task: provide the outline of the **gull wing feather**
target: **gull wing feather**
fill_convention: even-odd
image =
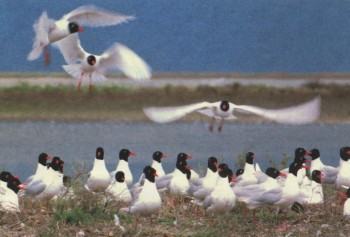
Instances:
[[[35,33],[35,37],[33,41],[33,46],[31,52],[27,55],[27,60],[34,60],[40,57],[41,53],[42,55],[43,48],[49,44],[49,40],[48,35],[50,28],[55,24],[53,20],[48,18],[47,12],[45,10],[33,26],[34,31]]]
[[[269,119],[273,120],[280,123],[293,124],[304,124],[311,123],[315,121],[319,118],[320,114],[321,98],[318,96],[312,100],[298,105],[274,110],[272,109],[266,109],[254,106],[244,105],[235,105],[235,109],[240,112],[246,112],[255,114],[263,117]]]
[[[123,15],[119,13],[107,11],[96,7],[92,5],[91,6],[87,5],[88,6],[82,6],[66,14],[61,18],[63,19],[72,22],[76,22],[83,25],[95,27],[100,26],[109,26],[118,24],[132,20],[136,17]]]
[[[172,122],[181,118],[188,114],[197,110],[205,108],[212,107],[212,103],[206,102],[202,102],[198,103],[182,106],[166,107],[152,107],[144,108],[144,112],[149,119],[156,122],[161,123],[165,123]]]
[[[78,36],[78,34],[70,34],[70,35],[54,43],[53,45],[58,47],[67,64],[73,64],[84,59],[84,55],[87,54],[81,46],[80,40]]]
[[[149,80],[151,77],[151,69],[146,62],[133,51],[127,47],[119,43],[115,43],[107,50],[101,55],[100,64],[100,69],[105,70],[108,68],[117,68],[121,71],[128,77],[135,80]]]
[[[27,186],[26,191],[25,189],[25,194],[33,196],[37,196],[38,195],[44,191],[46,187],[46,184],[43,182],[39,180],[40,181],[33,182],[31,185]]]

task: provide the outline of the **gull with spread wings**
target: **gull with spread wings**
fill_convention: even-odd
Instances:
[[[94,27],[115,25],[134,19],[134,17],[121,14],[100,9],[94,6],[81,6],[66,14],[60,19],[56,20],[49,18],[45,10],[33,26],[35,33],[35,37],[33,41],[33,47],[30,53],[28,54],[27,59],[31,61],[39,58],[44,50],[44,57],[46,66],[50,63],[50,56],[48,48],[49,44],[59,41],[72,34],[83,31],[83,25]]]
[[[218,131],[221,132],[223,125],[223,120],[229,120],[236,119],[233,112],[238,112],[246,114],[254,114],[279,123],[290,124],[304,124],[311,123],[317,120],[320,114],[321,99],[319,96],[307,102],[298,105],[285,108],[275,109],[267,109],[255,106],[247,105],[237,105],[227,101],[220,101],[212,103],[208,102],[201,102],[188,105],[171,107],[150,107],[144,108],[145,115],[151,120],[160,123],[165,123],[172,122],[179,119],[192,112],[199,112],[212,118],[209,129],[213,133],[215,120],[219,120],[219,124]]]
[[[89,76],[89,90],[91,93],[92,87],[92,81],[99,82],[107,80],[105,74],[107,70],[118,69],[124,73],[128,77],[134,80],[149,80],[151,77],[151,69],[145,61],[129,48],[119,43],[115,43],[108,49],[100,55],[92,54],[85,51],[82,47],[77,34],[72,34],[56,43],[68,65],[63,65],[64,70],[74,78],[78,79],[78,89],[80,89],[85,74]]]

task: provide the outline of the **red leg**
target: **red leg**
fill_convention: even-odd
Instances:
[[[92,81],[91,74],[93,73],[90,73],[89,76],[89,93],[93,92],[92,91]]]
[[[45,66],[48,66],[49,65],[51,61],[50,56],[50,52],[48,46],[45,46],[44,49],[44,62]]]
[[[80,90],[81,90],[81,86],[84,73],[85,72],[82,72],[79,80],[77,85],[77,89]]]

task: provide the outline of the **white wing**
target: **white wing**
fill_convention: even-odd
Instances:
[[[130,49],[123,45],[118,43],[116,43],[113,45],[101,55],[100,64],[100,69],[104,71],[108,68],[117,68],[120,70],[128,77],[135,80],[146,80],[150,79],[151,75],[151,70],[145,61],[134,52]]]
[[[38,58],[41,54],[43,50],[43,48],[49,44],[49,41],[48,34],[51,26],[54,25],[54,21],[48,18],[47,13],[43,12],[39,19],[33,26],[33,28],[35,32],[35,37],[33,41],[33,44],[32,51],[28,54],[27,59],[30,60],[34,60]]]
[[[87,54],[81,46],[78,34],[70,34],[70,35],[54,43],[53,45],[58,47],[65,60],[67,64],[73,64],[84,59],[84,55]]]
[[[119,24],[125,22],[129,20],[133,20],[135,18],[132,16],[128,16],[120,14],[121,13],[112,12],[100,9],[94,6],[82,6],[70,12],[62,17],[62,19],[72,22],[76,22],[80,24],[94,27],[101,26],[109,26]]]
[[[305,124],[313,122],[317,120],[320,116],[320,112],[321,100],[319,96],[312,100],[302,104],[285,108],[273,110],[274,109],[266,109],[254,106],[244,105],[235,105],[235,109],[240,112],[249,112],[280,123],[293,124]]]
[[[168,107],[152,107],[144,108],[144,112],[150,120],[160,123],[165,123],[174,121],[183,117],[188,114],[197,110],[213,106],[213,104],[208,102],[199,102],[201,103],[197,103],[189,105],[182,106]]]

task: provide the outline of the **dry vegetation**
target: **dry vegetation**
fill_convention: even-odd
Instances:
[[[283,215],[277,218],[275,214],[263,209],[257,211],[258,223],[253,220],[252,213],[246,212],[243,205],[239,203],[229,214],[220,216],[208,216],[203,209],[196,207],[187,200],[179,200],[175,206],[172,201],[170,202],[164,193],[163,198],[163,205],[160,213],[148,218],[138,218],[125,213],[119,213],[119,208],[125,205],[124,204],[106,200],[106,194],[93,195],[81,188],[82,179],[78,178],[74,183],[75,196],[70,198],[62,199],[50,203],[48,213],[45,207],[45,203],[40,203],[26,199],[21,201],[21,214],[0,213],[0,230],[1,236],[260,236],[348,236],[350,229],[350,222],[342,217],[342,207],[334,189],[330,187],[325,187],[325,204],[313,206],[306,206],[303,213],[288,212],[288,229],[286,229],[283,220]],[[114,214],[118,215],[122,227],[115,225]],[[37,204],[42,206],[38,212]]]

